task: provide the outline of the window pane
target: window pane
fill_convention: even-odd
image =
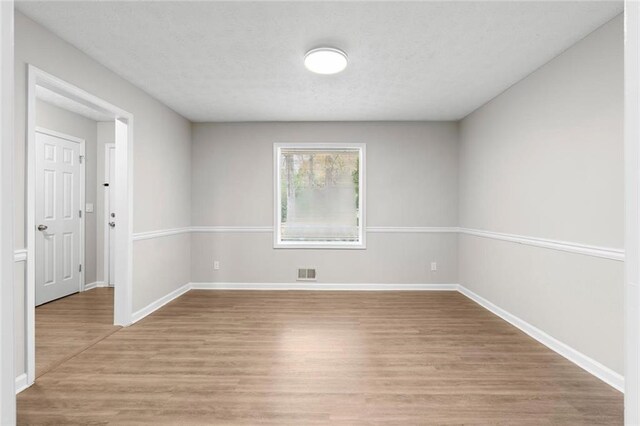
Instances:
[[[281,206],[281,241],[328,241],[359,241],[358,197],[359,185],[359,151],[354,149],[318,150],[283,149],[280,156]]]

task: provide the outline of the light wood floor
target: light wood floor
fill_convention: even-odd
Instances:
[[[120,328],[113,325],[113,288],[97,288],[69,296],[37,307],[35,311],[36,337],[35,345],[36,361],[36,377],[39,377],[63,362],[71,358]]]
[[[35,385],[18,395],[19,424],[293,424],[298,425],[321,424],[568,424],[623,424],[623,395],[456,292],[273,292],[191,291],[133,326],[120,330],[39,378]]]

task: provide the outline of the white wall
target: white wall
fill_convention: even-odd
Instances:
[[[123,79],[20,13],[16,11],[15,30],[16,135],[15,158],[15,184],[16,250],[25,247],[25,184],[26,78],[27,64],[32,64],[45,71],[71,83],[133,114],[134,118],[134,169],[133,186],[134,232],[184,227],[190,224],[190,197],[191,129],[188,121],[144,92]],[[190,246],[183,235],[134,243],[133,274],[133,298],[134,312],[188,282],[190,278],[189,273]],[[24,359],[24,340],[16,342],[18,359]],[[16,305],[17,324],[23,323],[23,305]],[[24,296],[24,285],[18,291]]]
[[[192,222],[194,226],[273,226],[273,144],[277,142],[355,142],[367,144],[366,209],[367,227],[448,227],[457,225],[457,149],[458,128],[454,123],[239,123],[235,124],[194,124],[192,155]],[[244,233],[213,233],[192,235],[192,282],[237,282],[278,283],[295,281],[297,267],[317,267],[318,282],[350,283],[457,283],[457,237],[450,233],[367,233],[367,250],[313,250],[273,249],[273,239],[270,231]],[[430,261],[438,261],[438,272],[430,272]],[[213,272],[213,259],[220,260],[221,270]]]
[[[623,188],[623,21],[620,15],[463,120],[460,129],[460,176],[459,183],[461,227],[552,239],[604,247],[623,248]],[[502,308],[619,373],[623,372],[623,262],[466,235],[461,235],[459,243],[460,283]]]

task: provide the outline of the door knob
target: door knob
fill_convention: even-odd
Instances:
[[[37,226],[37,229],[40,231],[46,231],[48,228],[48,226],[40,224],[40,225]]]
[[[112,228],[114,228],[116,226],[115,222],[109,222],[109,226]]]

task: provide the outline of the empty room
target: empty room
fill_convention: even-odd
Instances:
[[[640,176],[639,5],[634,1],[207,1],[0,1],[0,175],[0,232],[1,424],[198,424],[493,424],[640,425],[639,346],[640,326],[638,197]]]

